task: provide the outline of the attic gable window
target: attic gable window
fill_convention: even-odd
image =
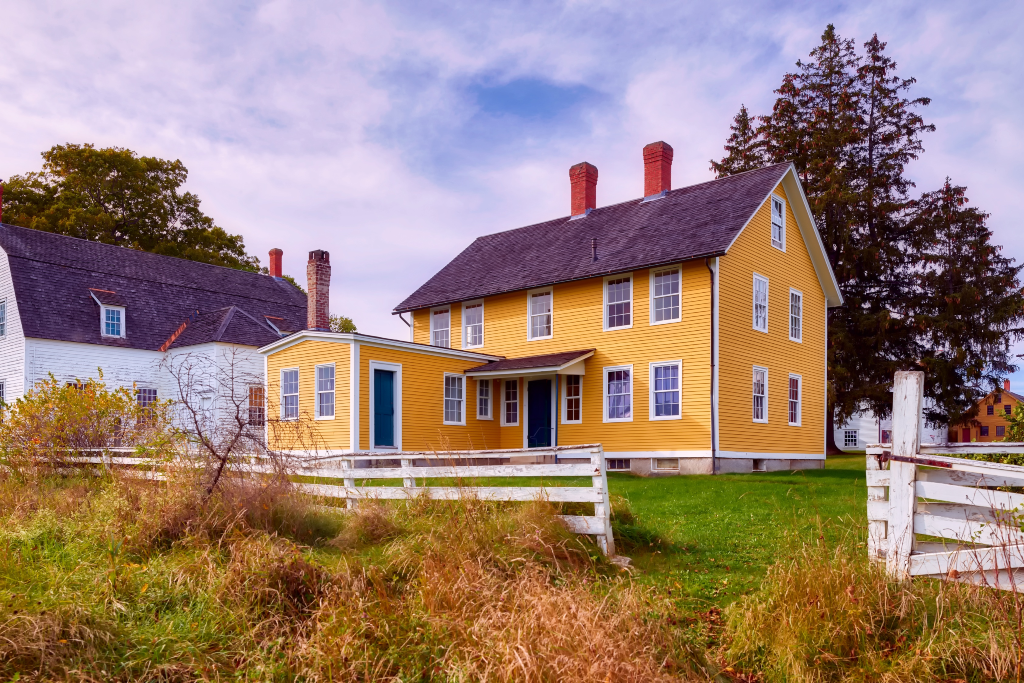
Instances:
[[[771,239],[772,246],[782,251],[785,251],[785,201],[778,197],[772,194],[771,199],[771,226],[772,230]]]

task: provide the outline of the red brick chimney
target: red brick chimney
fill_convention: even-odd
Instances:
[[[673,157],[673,147],[662,141],[646,145],[643,149],[643,155],[645,168],[644,181],[644,196],[647,197],[671,190],[671,168]]]
[[[278,278],[282,278],[282,263],[283,251],[277,247],[269,251],[269,273],[271,277]]]
[[[1009,379],[1005,379],[1004,382],[1004,391],[1005,391],[1009,392],[1011,388],[1011,384]]]
[[[308,292],[307,315],[307,329],[329,331],[329,289],[331,269],[328,252],[321,250],[310,251],[307,266],[307,288]]]
[[[587,162],[582,162],[571,167],[569,171],[571,186],[571,213],[573,217],[583,215],[596,207],[596,187],[598,176],[598,168]]]

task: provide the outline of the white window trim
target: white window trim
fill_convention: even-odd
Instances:
[[[368,445],[370,451],[402,451],[402,364],[370,360],[368,373],[369,395],[368,415],[369,419]],[[375,411],[374,413],[375,397],[373,374],[375,369],[390,371],[395,373],[394,398],[395,420],[394,429],[395,447],[382,447],[374,445]]]
[[[613,331],[633,328],[636,313],[634,299],[634,291],[635,279],[632,272],[620,273],[604,277],[602,288],[602,329],[605,331]],[[631,324],[613,327],[608,327],[608,283],[612,280],[627,278],[629,278],[630,323]]]
[[[126,308],[122,306],[114,306],[101,304],[100,327],[101,337],[108,338],[126,338]],[[121,321],[119,335],[107,335],[105,329],[105,316],[107,310],[117,310],[121,313],[120,317]]]
[[[493,420],[494,404],[494,378],[482,378],[476,380],[476,397],[475,412],[477,420]],[[485,415],[481,415],[479,411],[480,401],[480,391],[481,385],[486,381],[490,389],[488,404],[489,412]]]
[[[844,448],[856,448],[860,443],[858,430],[843,430],[843,434]],[[854,442],[852,445],[847,443],[846,435],[849,433],[854,434]]]
[[[772,216],[771,212],[773,208],[771,204],[772,200],[779,200],[782,204],[782,214],[781,247],[775,245],[770,234],[770,242],[772,247],[784,253],[786,252],[786,200],[778,195],[773,193],[772,193],[769,206],[770,211],[769,220],[769,225],[771,229],[772,224],[771,222]]]
[[[281,421],[294,421],[300,419],[301,415],[301,372],[299,367],[290,367],[286,368],[281,368],[279,372],[279,388],[280,410],[280,417]],[[285,417],[285,405],[284,382],[283,377],[284,373],[295,370],[298,374],[298,382],[299,392],[296,394],[299,398],[299,406],[298,404],[299,413],[296,417],[292,418]]]
[[[651,469],[654,471],[679,471],[679,458],[651,458]],[[659,461],[663,461],[664,460],[674,460],[676,464],[672,467],[663,468],[658,466]]]
[[[520,416],[522,409],[522,396],[524,387],[520,386],[519,378],[514,378],[510,379],[501,379],[500,418],[500,425],[504,427],[507,426],[518,426],[520,423]],[[517,387],[516,392],[517,400],[516,422],[506,422],[506,413],[505,382],[510,381],[516,382]]]
[[[450,426],[466,426],[466,389],[467,377],[462,374],[445,372],[442,384],[442,424]],[[456,377],[461,379],[462,383],[462,398],[460,399],[461,405],[460,413],[461,417],[461,421],[449,421],[445,419],[444,403],[449,399],[444,395],[445,381],[449,377]]]
[[[649,363],[649,421],[682,420],[682,382],[683,378],[682,371],[682,361],[681,360],[661,361],[653,362]],[[655,367],[675,366],[678,367],[680,412],[679,416],[655,416]]]
[[[635,400],[635,389],[636,379],[632,364],[627,365],[611,366],[602,367],[602,415],[604,423],[632,422],[636,411]],[[608,413],[608,376],[609,372],[618,371],[627,369],[630,373],[630,416],[626,418],[609,418]]]
[[[788,304],[789,314],[788,318],[789,322],[788,327],[788,335],[789,340],[799,343],[802,343],[804,300],[802,292],[793,288],[789,289],[790,294]],[[792,294],[797,294],[800,298],[800,337],[796,338],[792,336]]]
[[[764,415],[763,419],[753,419],[753,386],[751,386],[752,392],[751,412],[752,422],[760,424],[767,424],[769,420],[769,373],[767,368],[762,366],[752,366],[751,382],[753,382],[753,370],[762,370],[764,373]]]
[[[313,376],[313,388],[315,420],[320,421],[334,420],[337,413],[338,393],[337,370],[334,363],[324,363],[315,365]],[[322,416],[319,414],[320,408],[319,396],[320,392],[318,386],[318,369],[321,367],[329,367],[335,367],[334,382],[334,411],[335,415],[327,416]]]
[[[802,380],[802,376],[794,373],[789,373],[789,379],[797,379],[798,383],[797,402],[797,422],[789,422],[789,387],[787,382],[787,400],[786,404],[787,416],[787,421],[790,426],[802,426],[802,393],[803,387]]]
[[[461,327],[461,335],[462,349],[474,349],[481,348],[485,345],[484,326],[485,307],[483,298],[477,300],[462,302]],[[481,321],[481,343],[477,345],[470,345],[467,343],[468,335],[466,332],[466,307],[480,305]]]
[[[553,338],[554,326],[554,310],[553,287],[544,287],[527,291],[526,301],[527,313],[527,318],[526,322],[527,330],[527,340],[530,341],[544,340]],[[532,337],[532,325],[531,300],[534,294],[540,294],[549,292],[551,305],[551,330],[549,335]]]
[[[569,420],[566,418],[567,412],[567,384],[564,378],[569,376],[565,375],[560,383],[561,385],[561,424],[582,424],[582,403],[583,375],[574,375],[580,378],[580,420]]]
[[[656,268],[651,268],[649,272],[649,324],[653,326],[681,322],[682,318],[682,268],[681,264],[677,264]],[[679,317],[655,322],[655,276],[656,272],[670,271],[675,269],[679,274],[679,282],[680,288],[679,297],[680,301],[679,310]]]
[[[759,332],[768,333],[768,320],[770,296],[770,283],[768,278],[755,272],[753,273],[752,294],[752,329]],[[757,306],[756,295],[756,284],[758,280],[763,280],[765,284],[765,324],[764,329],[757,327],[756,304]]]
[[[440,311],[447,310],[449,314],[449,325],[448,329],[449,337],[449,343],[448,347],[436,347],[439,348],[452,348],[452,333],[453,329],[452,325],[453,319],[452,310],[452,306],[448,305],[449,306],[439,306],[429,309],[429,322],[430,344],[428,345],[434,346],[434,338],[433,334],[435,330],[434,323],[434,315],[436,311]]]

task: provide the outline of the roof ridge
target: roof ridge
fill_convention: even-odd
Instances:
[[[226,312],[217,331],[213,336],[213,341],[220,341],[230,322],[234,316],[236,310],[241,310],[236,306],[233,305],[226,307]],[[219,310],[225,310],[224,308]]]

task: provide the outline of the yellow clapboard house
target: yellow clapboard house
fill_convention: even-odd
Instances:
[[[644,148],[644,197],[608,207],[596,206],[597,169],[586,162],[570,168],[571,214],[551,221],[481,237],[394,309],[411,325],[409,341],[326,331],[326,259],[310,261],[310,328],[264,347],[271,412],[285,420],[312,418],[331,451],[505,449],[601,442],[611,469],[655,474],[821,467],[825,456],[827,308],[843,303],[793,164],[780,164],[689,187],[671,190],[672,147],[658,142]]]

